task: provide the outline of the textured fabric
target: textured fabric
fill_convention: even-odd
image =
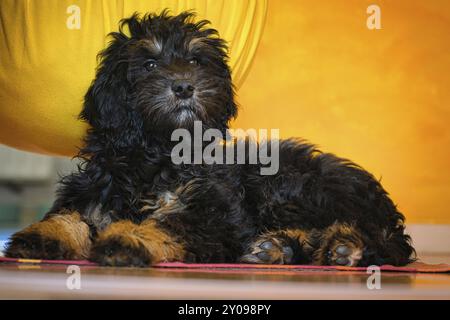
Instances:
[[[152,266],[156,268],[169,268],[190,269],[213,270],[228,270],[232,269],[261,270],[271,270],[292,271],[292,272],[305,270],[328,271],[365,271],[368,269],[364,267],[325,266],[299,265],[268,265],[246,264],[189,264],[177,262],[173,262],[169,263],[160,263]],[[428,264],[420,262],[416,262],[403,267],[397,267],[389,265],[380,266],[381,271],[409,272],[428,273],[450,273],[450,265],[446,264]],[[0,257],[0,263],[36,264],[76,265],[85,266],[95,266],[98,264],[85,260],[74,261],[70,260],[45,260],[8,258]]]
[[[169,8],[173,14],[192,9],[198,13],[198,18],[211,20],[212,24],[230,44],[230,62],[233,72],[234,81],[237,86],[241,84],[251,63],[262,32],[266,13],[266,0],[183,0],[175,1],[163,0],[159,1],[149,0],[134,1],[118,0],[114,1],[98,0],[36,0],[32,1],[18,0],[1,0],[0,5],[0,143],[25,150],[50,154],[71,156],[75,154],[87,126],[76,119],[81,108],[83,96],[94,76],[96,64],[96,55],[107,43],[106,34],[117,29],[119,20],[134,13],[159,12],[165,8]]]

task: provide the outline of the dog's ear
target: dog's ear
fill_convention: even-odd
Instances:
[[[212,56],[220,58],[213,61],[216,67],[222,70],[222,76],[224,80],[223,89],[223,99],[227,101],[225,113],[221,120],[220,127],[223,129],[227,129],[231,120],[236,118],[238,111],[238,107],[235,101],[235,89],[234,85],[232,81],[232,73],[228,63],[229,59],[228,52],[228,47],[226,41],[222,39],[217,37],[218,38],[208,38],[207,42],[210,46],[211,50],[213,50]],[[217,31],[213,29],[208,29],[202,32],[218,35]]]
[[[219,125],[222,131],[224,131],[229,128],[229,122],[234,119],[235,119],[238,113],[238,106],[235,101],[235,89],[231,79],[231,73],[227,65],[227,73],[226,78],[227,84],[223,86],[225,88],[224,92],[227,99],[226,108],[224,116],[223,116]]]
[[[113,129],[118,127],[125,118],[127,110],[127,95],[129,88],[127,77],[127,60],[125,56],[125,45],[129,39],[120,29],[120,32],[111,33],[112,40],[106,49],[99,53],[100,63],[96,73],[96,77],[87,92],[84,98],[84,105],[79,117],[88,122],[92,127],[100,129]]]
[[[229,125],[230,121],[236,118],[238,110],[238,108],[233,98],[231,98],[226,107],[226,112],[223,117],[222,116],[220,123],[216,126],[222,131],[224,131],[229,128]]]
[[[230,101],[229,102],[227,105],[227,114],[228,118],[227,122],[237,117],[238,109],[238,107],[235,101],[235,91],[234,86],[231,81],[231,76],[230,78],[230,83],[229,87],[230,93],[229,92],[230,97]]]

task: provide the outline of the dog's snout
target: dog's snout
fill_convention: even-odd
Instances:
[[[181,79],[183,80],[175,80],[172,84],[172,90],[177,97],[182,99],[186,99],[192,97],[195,88],[194,87],[190,81],[185,79]]]

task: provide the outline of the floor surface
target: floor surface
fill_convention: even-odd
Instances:
[[[450,274],[430,274],[381,272],[380,289],[369,289],[367,283],[376,284],[365,272],[303,271],[294,273],[280,271],[208,270],[155,269],[88,267],[81,267],[79,279],[76,273],[69,273],[66,266],[15,265],[3,264],[0,268],[0,299],[450,299]],[[421,260],[428,263],[450,263],[450,255],[422,255]],[[78,282],[82,288],[76,290]]]

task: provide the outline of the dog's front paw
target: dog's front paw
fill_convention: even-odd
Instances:
[[[245,263],[268,264],[287,264],[291,263],[293,256],[293,249],[289,246],[284,243],[284,241],[275,237],[262,237],[251,244],[249,250],[250,252],[241,257],[240,261]]]
[[[26,229],[13,235],[8,244],[5,253],[5,257],[19,258],[38,259],[61,260],[65,259],[70,260],[79,258],[74,250],[67,246],[62,239],[52,238],[45,234],[40,233],[36,231],[28,231]]]
[[[129,241],[126,235],[114,235],[97,241],[94,245],[91,250],[90,260],[97,262],[101,265],[106,266],[122,266],[145,267],[150,266],[152,261],[151,256],[147,249],[138,241]]]

